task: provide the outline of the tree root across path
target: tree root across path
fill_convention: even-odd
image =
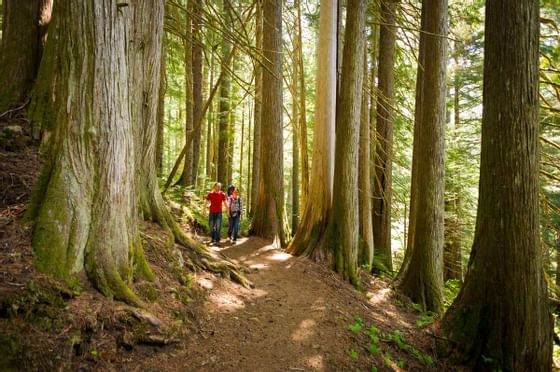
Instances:
[[[180,268],[185,264],[194,272],[202,270],[218,274],[237,283],[246,288],[253,288],[253,283],[246,278],[245,274],[250,273],[250,269],[243,265],[239,264],[219,253],[211,251],[204,245],[189,237],[180,227],[175,221],[168,221],[167,225],[163,228],[168,234],[166,241],[164,243],[168,258],[180,260],[177,264]],[[150,238],[154,241],[154,237],[144,233],[144,238]],[[158,234],[161,234],[161,229]]]
[[[184,251],[189,258],[192,264],[191,268],[196,271],[196,268],[201,268],[204,270],[219,274],[228,279],[230,279],[246,288],[252,288],[254,287],[253,283],[246,278],[244,274],[250,272],[248,268],[242,265],[236,263],[221,255],[214,254],[209,251],[204,252],[196,251],[187,248]]]

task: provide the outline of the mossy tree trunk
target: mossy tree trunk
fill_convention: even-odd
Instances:
[[[140,217],[157,222],[172,232],[176,241],[188,248],[187,252],[194,265],[229,275],[247,285],[236,265],[213,257],[181,231],[165,207],[156,177],[157,117],[160,83],[164,1],[139,1],[120,8],[115,0],[101,0],[94,6],[86,2],[60,2],[55,8],[55,23],[46,48],[46,58],[42,63],[48,63],[52,68],[42,68],[38,80],[53,79],[52,91],[38,90],[46,95],[36,98],[34,118],[46,123],[43,150],[46,156],[44,168],[28,210],[28,217],[34,221],[33,242],[36,266],[41,270],[64,280],[84,270],[95,287],[106,295],[137,305],[143,304],[128,286],[134,278],[152,279],[153,275],[144,257],[137,225]]]
[[[426,12],[425,63],[423,90],[422,128],[417,139],[415,138],[414,146],[418,146],[417,173],[417,188],[415,197],[416,209],[413,217],[415,225],[412,254],[408,265],[403,275],[399,288],[415,302],[421,305],[423,309],[441,313],[443,309],[442,291],[443,287],[444,203],[444,173],[445,139],[444,132],[446,121],[446,60],[447,40],[440,35],[447,35],[447,0],[426,0],[421,11]]]
[[[36,264],[39,269],[60,278],[65,278],[85,270],[93,284],[105,295],[137,304],[141,302],[128,287],[138,262],[143,258],[137,226],[137,203],[135,189],[135,141],[129,101],[131,85],[128,74],[127,35],[133,15],[133,7],[118,8],[115,0],[102,0],[94,6],[88,2],[59,2],[55,8],[54,23],[46,48],[47,59],[42,59],[48,68],[42,68],[37,82],[52,81],[51,91],[41,91],[47,95],[37,100],[36,113],[41,113],[48,126],[44,127],[46,162],[29,210],[30,215],[34,220],[33,243]],[[159,54],[157,59],[159,72]]]
[[[395,23],[398,0],[382,0],[380,6],[380,15],[381,19],[379,43],[379,64],[376,134],[375,179],[373,201],[374,199],[373,226],[374,245],[376,252],[380,257],[385,266],[392,271],[391,224],[392,178],[393,134],[394,79],[394,67],[396,32]]]
[[[251,229],[252,234],[279,241],[282,246],[286,246],[289,238],[289,231],[284,202],[283,175],[283,153],[282,88],[283,83],[282,74],[282,65],[283,61],[282,46],[282,0],[263,0],[263,29],[267,30],[263,35],[264,66],[262,74],[262,108],[261,119],[262,133],[267,135],[261,138],[261,161],[259,191],[257,196]]]
[[[360,113],[362,97],[363,71],[363,55],[366,44],[365,24],[367,5],[366,0],[348,0],[342,70],[341,88],[336,118],[337,122],[335,153],[335,162],[332,209],[329,219],[324,245],[327,249],[335,271],[341,274],[344,279],[355,285],[359,282],[357,270],[359,242],[358,170],[359,159]]]
[[[43,47],[51,17],[52,0],[28,0],[24,1],[12,0],[4,0],[2,6],[3,15],[2,30],[2,40],[0,46],[0,114],[11,108],[22,104],[28,97],[37,75],[42,55]]]
[[[302,255],[318,260],[326,257],[319,244],[325,232],[332,200],[332,191],[334,174],[336,97],[337,23],[337,0],[321,0],[320,11],[316,87],[314,135],[310,187],[311,192],[303,209],[302,217],[288,250],[291,254]]]
[[[552,367],[552,323],[545,280],[539,228],[539,0],[512,2],[500,0],[486,2],[484,80],[480,185],[475,236],[464,286],[443,320],[442,331],[464,359],[473,363],[476,370],[549,371]]]

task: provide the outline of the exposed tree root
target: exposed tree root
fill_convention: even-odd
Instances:
[[[184,248],[180,252],[186,254],[190,261],[190,265],[187,263],[194,271],[201,270],[209,271],[218,274],[235,282],[247,288],[253,287],[253,284],[243,274],[249,272],[249,269],[233,262],[223,255],[209,251],[205,245],[197,242],[191,238],[182,230],[166,207],[164,205],[154,211],[157,213],[152,213],[152,219],[170,233],[170,237],[169,245],[176,243]]]
[[[208,251],[203,252],[186,249],[185,252],[193,265],[198,268],[218,274],[228,279],[230,279],[246,288],[252,288],[255,286],[243,275],[250,270],[249,269],[233,262],[227,258],[221,255],[215,255]]]

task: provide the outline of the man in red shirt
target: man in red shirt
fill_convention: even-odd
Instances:
[[[209,192],[205,200],[210,202],[209,219],[209,225],[212,239],[212,243],[219,247],[222,219],[222,202],[225,207],[228,211],[227,199],[225,195],[221,190],[221,183],[217,182],[213,186],[213,191]]]

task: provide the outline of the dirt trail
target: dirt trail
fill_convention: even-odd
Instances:
[[[137,370],[241,371],[335,371],[358,370],[371,371],[374,364],[380,370],[400,370],[395,361],[405,361],[407,370],[429,370],[436,366],[421,366],[407,354],[399,356],[400,350],[390,344],[381,345],[383,352],[373,355],[367,351],[368,338],[361,332],[349,332],[348,327],[357,315],[364,319],[364,327],[374,324],[388,334],[396,324],[407,338],[412,339],[419,330],[413,326],[414,316],[396,308],[389,300],[391,292],[384,282],[370,278],[370,282],[365,285],[371,292],[365,296],[337,278],[335,274],[320,265],[294,257],[258,238],[241,239],[237,244],[218,248],[224,254],[252,268],[254,272],[248,275],[255,285],[255,289],[245,289],[210,274],[202,274],[197,277],[197,283],[210,291],[205,307],[206,318],[194,326],[195,332],[187,343],[165,353],[158,353],[143,361]],[[385,361],[384,352],[389,352],[393,360]],[[358,357],[350,357],[351,350],[356,350]],[[425,339],[410,342],[425,343]]]

